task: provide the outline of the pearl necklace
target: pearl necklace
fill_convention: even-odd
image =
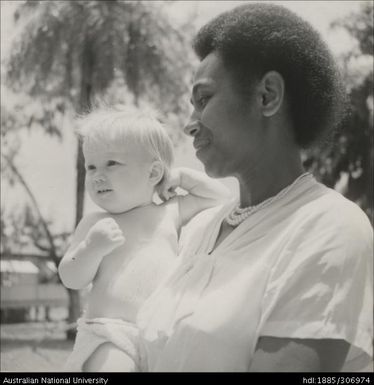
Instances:
[[[228,215],[225,219],[229,225],[234,227],[240,224],[251,215],[256,212],[265,207],[277,201],[287,194],[300,180],[308,176],[312,176],[312,173],[306,172],[295,179],[293,183],[283,189],[277,194],[275,196],[271,197],[256,205],[242,208],[238,205],[234,207],[234,208]]]

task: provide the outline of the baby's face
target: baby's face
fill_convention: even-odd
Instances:
[[[86,171],[86,186],[91,198],[98,206],[111,213],[115,214],[122,213],[144,204],[149,203],[149,197],[152,193],[153,187],[149,181],[149,177],[151,164],[147,156],[135,145],[129,145],[119,151],[115,149],[112,151],[106,147],[84,148],[85,163]]]

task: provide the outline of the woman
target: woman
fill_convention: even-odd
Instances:
[[[324,134],[338,125],[343,112],[344,94],[332,57],[317,33],[307,23],[285,8],[275,5],[254,3],[241,6],[219,16],[202,28],[196,37],[194,48],[201,61],[196,71],[191,100],[194,110],[185,132],[193,137],[196,153],[210,176],[217,177],[235,176],[240,185],[240,202],[210,209],[197,216],[186,231],[181,250],[181,264],[144,307],[139,316],[145,371],[349,371],[368,370],[372,350],[372,229],[366,216],[355,204],[319,183],[303,169],[300,150],[318,142]]]

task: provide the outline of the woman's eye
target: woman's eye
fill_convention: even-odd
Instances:
[[[107,166],[111,167],[109,166],[114,166],[120,164],[118,162],[113,160],[109,160],[107,163]]]
[[[85,167],[87,168],[85,169],[90,170],[95,170],[96,167],[93,165],[89,165]]]
[[[208,96],[204,96],[200,98],[199,97],[198,103],[200,108],[204,108],[206,105],[209,99],[209,97]]]

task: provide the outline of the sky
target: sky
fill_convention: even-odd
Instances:
[[[359,9],[361,1],[306,1],[261,1],[263,2],[280,4],[290,9],[311,23],[324,37],[335,55],[345,51],[348,45],[352,44],[350,37],[344,32],[331,31],[329,28],[331,21],[347,15],[351,12]],[[173,17],[182,22],[190,15],[195,15],[197,29],[198,28],[215,16],[222,12],[241,4],[254,2],[256,1],[177,1],[172,8],[174,7]]]
[[[75,164],[75,146],[74,137],[67,135],[62,145],[56,140],[46,139],[43,134],[25,134],[21,137],[23,145],[17,159],[17,164],[35,195],[41,207],[43,214],[56,220],[62,230],[72,229],[74,216],[73,212],[75,192],[74,180]],[[322,35],[335,55],[339,55],[351,49],[354,43],[346,33],[329,30],[329,26],[332,20],[347,16],[351,12],[357,10],[362,2],[358,1],[276,1],[276,3],[286,6],[310,22]],[[182,23],[192,17],[198,28],[210,19],[222,12],[247,1],[176,1],[168,7],[172,19],[177,23]],[[1,59],[5,59],[9,48],[14,30],[12,19],[13,12],[20,1],[1,1]],[[202,166],[194,155],[190,139],[176,150],[176,166],[186,166],[202,170]],[[2,203],[7,206],[14,205],[19,198],[18,194],[3,188],[1,193]],[[236,192],[237,186],[236,181],[230,178],[222,181]],[[86,209],[91,211],[94,207],[88,198]]]

